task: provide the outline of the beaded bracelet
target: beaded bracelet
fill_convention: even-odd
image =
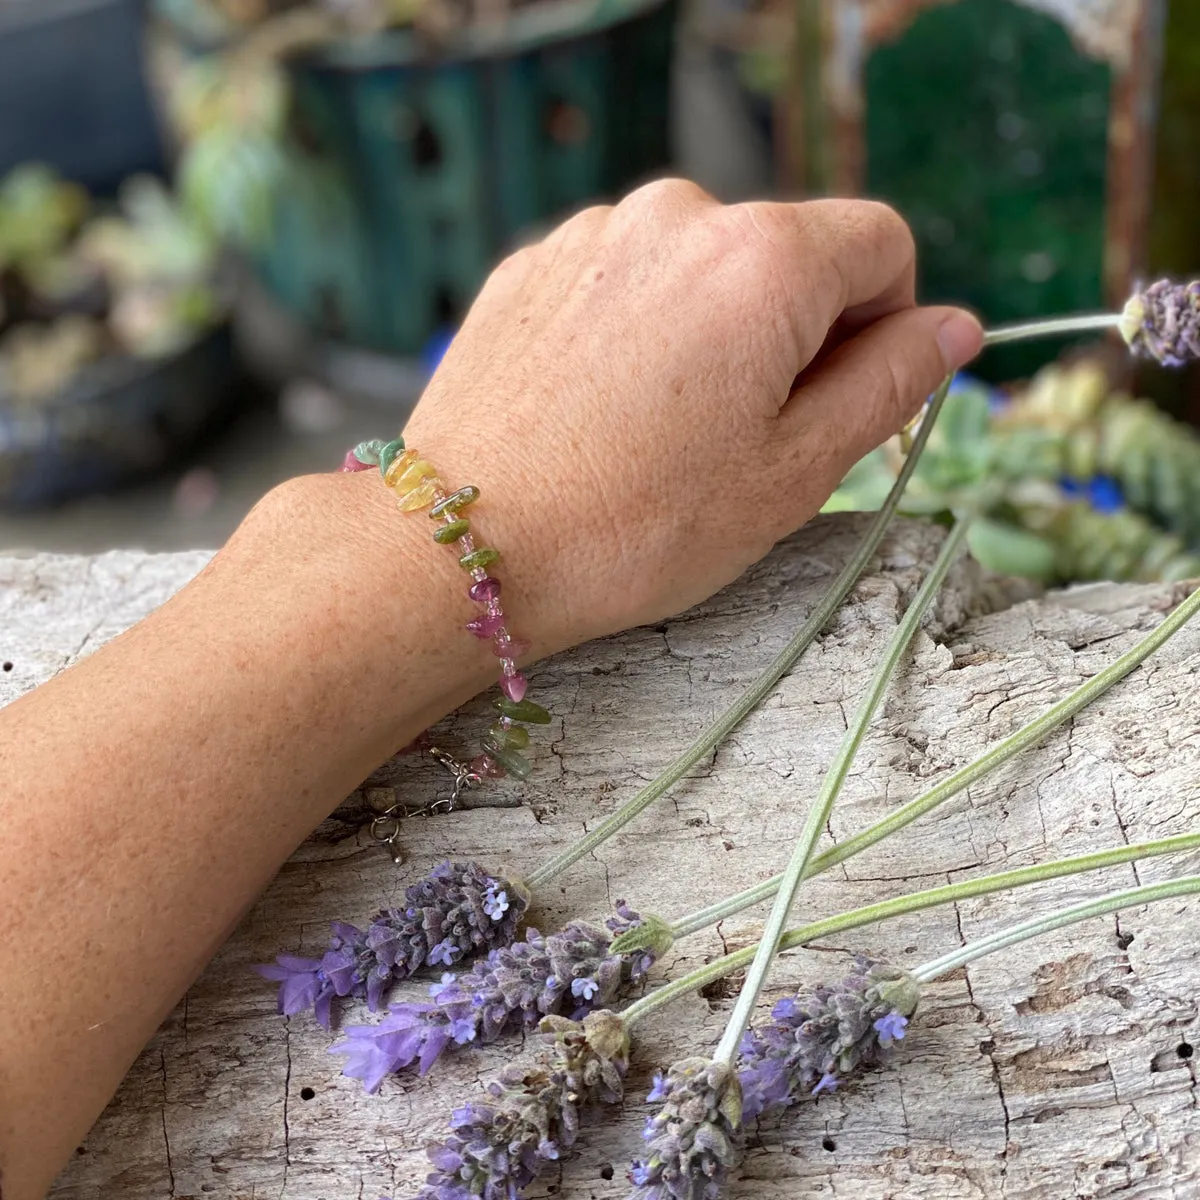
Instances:
[[[431,519],[440,523],[432,535],[436,543],[452,547],[458,555],[458,563],[472,579],[467,595],[482,607],[480,616],[466,623],[466,630],[481,640],[491,640],[493,652],[500,660],[500,697],[492,702],[500,714],[483,739],[481,752],[464,764],[436,747],[428,747],[429,753],[455,774],[454,794],[448,807],[454,807],[464,790],[481,784],[484,780],[509,775],[524,781],[533,768],[521,752],[529,743],[527,724],[549,725],[552,715],[544,708],[526,697],[528,681],[518,668],[517,660],[530,651],[530,642],[511,635],[500,600],[501,582],[488,572],[501,558],[497,549],[477,545],[464,511],[479,499],[480,489],[470,484],[448,493],[434,466],[398,438],[385,442],[381,438],[363,442],[346,454],[341,471],[354,472],[378,466],[385,483],[397,494],[399,510],[410,513],[428,510]]]

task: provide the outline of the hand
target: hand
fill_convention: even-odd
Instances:
[[[405,439],[436,463],[450,486],[476,483],[484,496],[472,511],[484,540],[502,549],[508,610],[541,654],[683,610],[721,588],[816,513],[853,462],[905,425],[944,375],[974,357],[982,342],[977,320],[954,308],[914,308],[914,246],[906,224],[887,206],[857,201],[721,205],[691,183],[666,180],[641,189],[613,208],[588,208],[536,245],[513,254],[489,279],[405,430]]]
[[[8,983],[0,1042],[4,1095],[0,1142],[5,1197],[39,1198],[161,1019],[290,851],[378,762],[488,684],[496,660],[457,626],[476,613],[453,555],[432,544],[428,519],[400,515],[376,472],[326,473],[274,488],[198,578],[139,625],[1,713],[0,966]],[[912,307],[913,250],[906,228],[887,208],[858,202],[722,207],[689,184],[662,182],[609,209],[591,209],[502,265],[487,285],[405,431],[452,485],[477,483],[484,496],[469,512],[480,538],[502,550],[505,607],[539,654],[685,608],[725,584],[815,512],[853,460],[901,426],[943,375],[979,349],[979,326],[965,313]],[[59,958],[27,952],[48,930],[66,930],[87,952],[87,988],[62,987]],[[60,837],[61,812],[69,805],[77,837]],[[163,843],[163,797],[170,802],[170,838]]]

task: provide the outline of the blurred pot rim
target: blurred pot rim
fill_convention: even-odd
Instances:
[[[531,4],[509,12],[505,17],[476,23],[458,31],[441,43],[421,36],[410,28],[392,28],[359,36],[350,36],[291,56],[289,60],[349,73],[398,66],[447,65],[485,58],[512,57],[565,39],[600,33],[667,6],[671,0],[536,0]],[[203,40],[172,12],[164,0],[152,0],[154,20],[195,50],[208,51],[218,49],[235,39]]]
[[[29,401],[17,400],[0,385],[0,455],[18,450],[34,448],[32,444],[23,444],[20,434],[26,432],[40,433],[47,420],[69,410],[113,403],[133,384],[171,370],[191,354],[231,334],[231,317],[226,313],[222,318],[166,353],[153,357],[141,357],[129,352],[114,352],[84,364],[65,385],[43,399]]]

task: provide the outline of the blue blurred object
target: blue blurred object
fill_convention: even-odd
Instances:
[[[1106,476],[1097,476],[1088,482],[1087,491],[1088,499],[1095,510],[1102,513],[1114,513],[1125,507],[1125,499],[1120,485],[1116,479]]]
[[[953,378],[948,394],[953,395],[965,391],[985,393],[987,397],[989,411],[993,413],[1004,409],[1009,404],[1009,396],[989,383],[968,373],[959,371]]]
[[[138,171],[161,171],[164,157],[141,65],[141,21],[139,0],[2,0],[0,8],[0,176],[18,163],[31,160],[49,163],[70,178],[101,194],[112,192],[123,177]]]
[[[1084,480],[1063,478],[1057,481],[1064,494],[1086,500],[1098,512],[1120,512],[1126,505],[1120,484],[1110,475],[1097,475],[1096,478]]]
[[[1085,499],[1094,510],[1102,514],[1111,514],[1119,511],[1125,507],[1125,497],[1118,481],[1110,476],[1097,476],[1085,482],[1064,477],[1059,482],[1062,490],[1067,496]]]
[[[422,366],[431,376],[436,371],[455,336],[456,330],[449,327],[443,327],[435,332],[423,347],[420,357]]]

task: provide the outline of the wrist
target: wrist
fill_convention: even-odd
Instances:
[[[429,511],[399,512],[395,496],[374,469],[354,474],[331,473],[290,480],[263,499],[220,556],[230,565],[252,563],[247,573],[265,577],[261,602],[273,610],[298,608],[297,622],[315,651],[304,659],[304,670],[320,670],[328,687],[352,693],[356,722],[345,721],[348,737],[352,727],[381,750],[372,767],[476,694],[497,686],[503,666],[499,648],[490,637],[472,636],[465,626],[485,610],[467,594],[474,580],[459,563],[461,545],[438,545],[432,537],[440,523],[429,520]],[[488,571],[500,578],[506,627],[514,637],[529,638],[531,648],[516,661],[518,669],[559,648],[526,603],[527,587],[515,585],[507,554]],[[468,509],[478,547],[493,546],[490,514],[481,501]],[[470,758],[487,730],[481,728],[462,752]],[[286,652],[295,657],[295,636]]]
[[[438,578],[448,618],[458,630],[491,613],[503,613],[503,629],[495,639],[476,629],[478,639],[503,663],[502,643],[507,636],[523,644],[514,656],[522,667],[593,636],[572,612],[568,548],[547,501],[545,482],[532,479],[520,464],[475,459],[462,453],[463,447],[432,436],[434,452],[426,458],[424,441],[393,460],[388,484],[376,465],[354,472],[356,504],[361,505],[360,529],[381,552],[388,555],[402,541],[421,569]],[[401,476],[406,461],[417,470],[432,468],[439,472],[434,480],[421,479],[411,495],[416,497],[415,512],[400,507],[408,497]],[[434,504],[429,495],[446,498],[444,506]],[[471,559],[479,555],[486,557],[472,569]]]

